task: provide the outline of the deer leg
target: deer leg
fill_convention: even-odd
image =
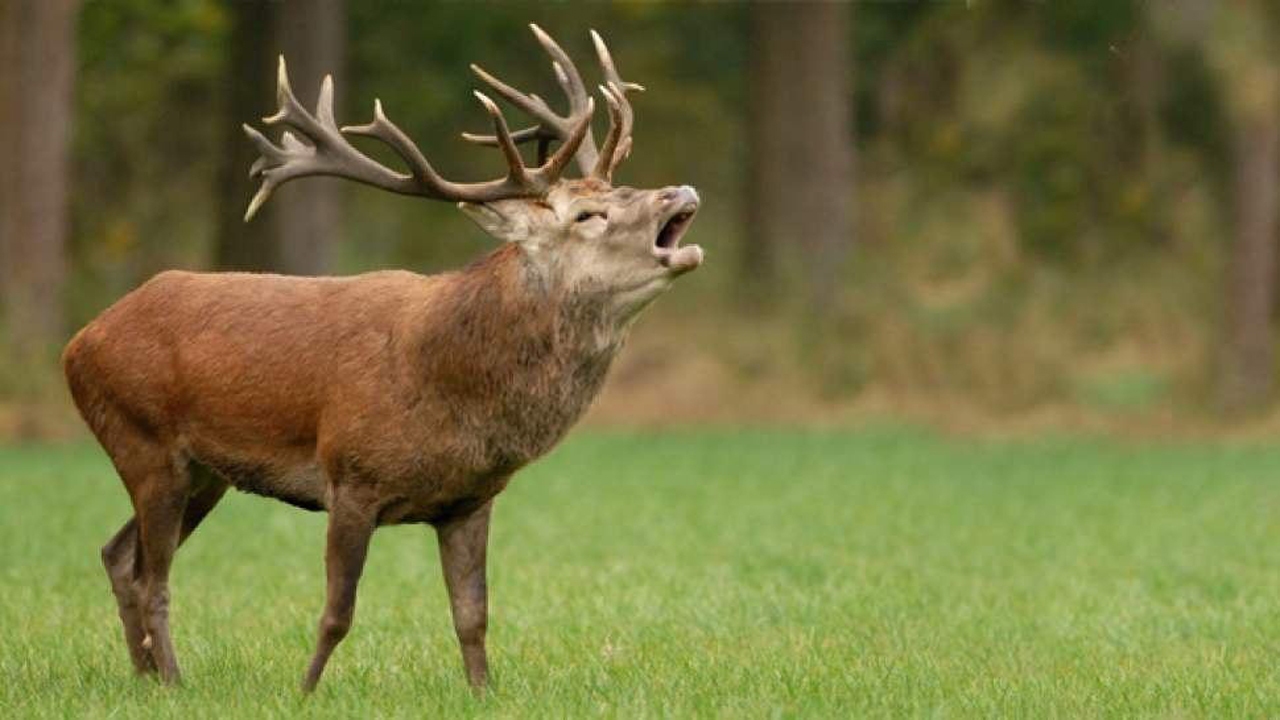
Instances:
[[[486,556],[488,531],[492,505],[490,501],[467,517],[439,526],[437,532],[442,566],[450,601],[455,630],[460,643],[466,673],[471,686],[478,691],[483,690],[488,681],[488,667],[485,646],[487,615]]]
[[[139,530],[139,546],[142,558],[140,578],[142,603],[141,608],[142,623],[146,634],[142,646],[150,650],[162,681],[167,684],[177,683],[181,677],[169,631],[169,600],[168,577],[172,559],[180,540],[189,499],[186,473],[184,469],[173,474],[182,478],[181,482],[163,483],[144,489],[135,500]]]
[[[143,645],[146,633],[143,627],[140,611],[140,588],[137,581],[139,566],[137,550],[138,532],[136,518],[131,518],[111,539],[102,549],[101,557],[118,604],[118,613],[124,628],[124,634],[130,657],[136,672],[142,674],[155,672],[157,668],[151,654]]]
[[[113,462],[133,503],[134,516],[103,549],[102,556],[116,594],[131,658],[140,672],[156,671],[165,683],[177,682],[179,673],[168,631],[168,599],[167,580],[170,561],[178,542],[182,520],[191,488],[190,477],[185,462],[146,428],[139,427],[107,407],[101,414],[103,419],[93,427]]]
[[[141,612],[141,587],[139,581],[141,569],[137,518],[131,518],[102,549],[101,555],[116,598],[131,661],[139,674],[153,673],[158,669],[150,651],[144,645],[146,633]],[[188,501],[183,517],[179,545],[184,542],[219,501],[225,492],[227,484],[211,476]]]
[[[303,692],[310,692],[314,690],[334,649],[348,633],[354,616],[357,586],[365,561],[371,536],[375,526],[375,515],[334,502],[330,510],[326,552],[326,606],[319,623],[317,647],[302,684]]]

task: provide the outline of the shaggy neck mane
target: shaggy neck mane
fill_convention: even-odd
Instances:
[[[474,439],[475,466],[494,468],[496,473],[509,472],[549,450],[581,416],[600,389],[614,356],[622,345],[623,330],[607,318],[599,298],[581,299],[553,279],[538,273],[520,247],[508,244],[459,272],[441,277],[435,292],[428,299],[418,358],[440,407],[447,408],[451,424]]]
[[[519,246],[508,243],[458,272],[446,276],[438,292],[431,297],[422,347],[423,358],[436,381],[474,392],[488,392],[506,383],[537,381],[530,374],[541,376],[547,382],[557,382],[556,373],[603,372],[622,343],[622,332],[608,316],[598,297],[577,297],[556,277],[548,277],[536,269]]]

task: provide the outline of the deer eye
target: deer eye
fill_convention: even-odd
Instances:
[[[583,211],[578,214],[575,219],[575,222],[586,222],[593,218],[598,217],[602,219],[607,219],[606,213],[598,211]]]

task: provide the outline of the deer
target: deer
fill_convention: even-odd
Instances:
[[[696,190],[686,185],[643,190],[611,184],[614,171],[632,150],[633,110],[628,96],[644,87],[622,80],[600,34],[590,33],[605,81],[597,87],[611,119],[603,144],[596,146],[591,127],[595,105],[569,55],[537,25],[530,26],[569,102],[566,114],[473,65],[475,77],[536,122],[514,133],[490,96],[474,92],[492,124],[492,134],[462,134],[468,142],[501,150],[506,176],[474,183],[442,178],[376,99],[370,124],[338,127],[333,113],[333,76],[323,78],[314,114],[301,105],[290,87],[284,57],[278,62],[277,111],[262,122],[283,129],[277,144],[246,123],[244,131],[260,153],[249,174],[262,182],[244,214],[247,223],[278,186],[307,176],[334,176],[404,195],[451,202],[502,245],[459,270],[427,276],[396,269],[343,277],[296,277],[271,274],[163,271],[104,310],[70,340],[61,357],[74,405],[122,478],[134,514],[101,549],[134,671],[170,686],[182,680],[169,627],[169,571],[175,554],[230,488],[327,514],[325,602],[301,690],[313,692],[334,650],[352,627],[358,584],[374,532],[381,525],[426,524],[435,531],[450,609],[468,683],[479,693],[488,685],[486,551],[493,502],[518,470],[548,452],[580,418],[598,392],[639,313],[705,258],[699,245],[680,243],[701,203]],[[351,145],[353,135],[382,141],[406,164],[407,173],[390,168]],[[535,144],[537,164],[526,165],[519,145]]]

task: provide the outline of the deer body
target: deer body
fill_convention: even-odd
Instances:
[[[517,248],[509,245],[462,271],[427,277],[393,270],[348,278],[296,278],[268,275],[165,272],[130,294],[79,333],[66,350],[68,376],[87,418],[99,417],[104,402],[133,423],[163,435],[180,460],[203,464],[237,488],[312,509],[328,507],[326,477],[360,475],[387,498],[378,523],[445,520],[461,508],[478,507],[503,487],[510,474],[552,447],[587,408],[622,342],[625,328],[580,301],[575,303],[525,273]]]
[[[450,604],[468,678],[476,688],[486,685],[486,545],[493,500],[519,468],[551,449],[588,407],[637,314],[682,275],[702,264],[701,248],[679,244],[700,204],[690,186],[643,190],[611,185],[612,172],[631,149],[632,111],[626,95],[642,88],[621,79],[601,38],[591,34],[608,84],[599,88],[611,113],[611,130],[599,150],[590,136],[593,104],[565,51],[534,25],[570,103],[570,116],[558,116],[538,97],[524,94],[473,66],[479,79],[538,120],[538,125],[512,134],[494,102],[477,92],[493,123],[494,136],[466,136],[467,140],[501,148],[509,168],[505,179],[459,184],[442,178],[376,102],[373,123],[339,129],[332,112],[333,82],[325,77],[314,116],[293,97],[282,57],[278,83],[279,112],[263,121],[288,128],[277,145],[249,126],[244,129],[262,154],[250,173],[263,181],[246,214],[248,220],[279,184],[310,175],[335,175],[407,195],[449,200],[505,245],[463,270],[427,277],[397,270],[344,278],[303,278],[235,273],[163,272],[110,307],[72,339],[62,357],[76,407],[111,458],[130,496],[135,514],[101,550],[135,670],[175,683],[180,675],[169,631],[168,575],[174,554],[231,487],[328,513],[325,606],[303,688],[311,691],[353,621],[357,587],[374,529],[385,524],[427,523],[435,527]],[[408,175],[385,167],[349,144],[346,135],[367,135],[386,142],[408,165]],[[539,166],[526,167],[516,144],[537,141]],[[561,177],[572,161],[584,172],[580,180]]]

